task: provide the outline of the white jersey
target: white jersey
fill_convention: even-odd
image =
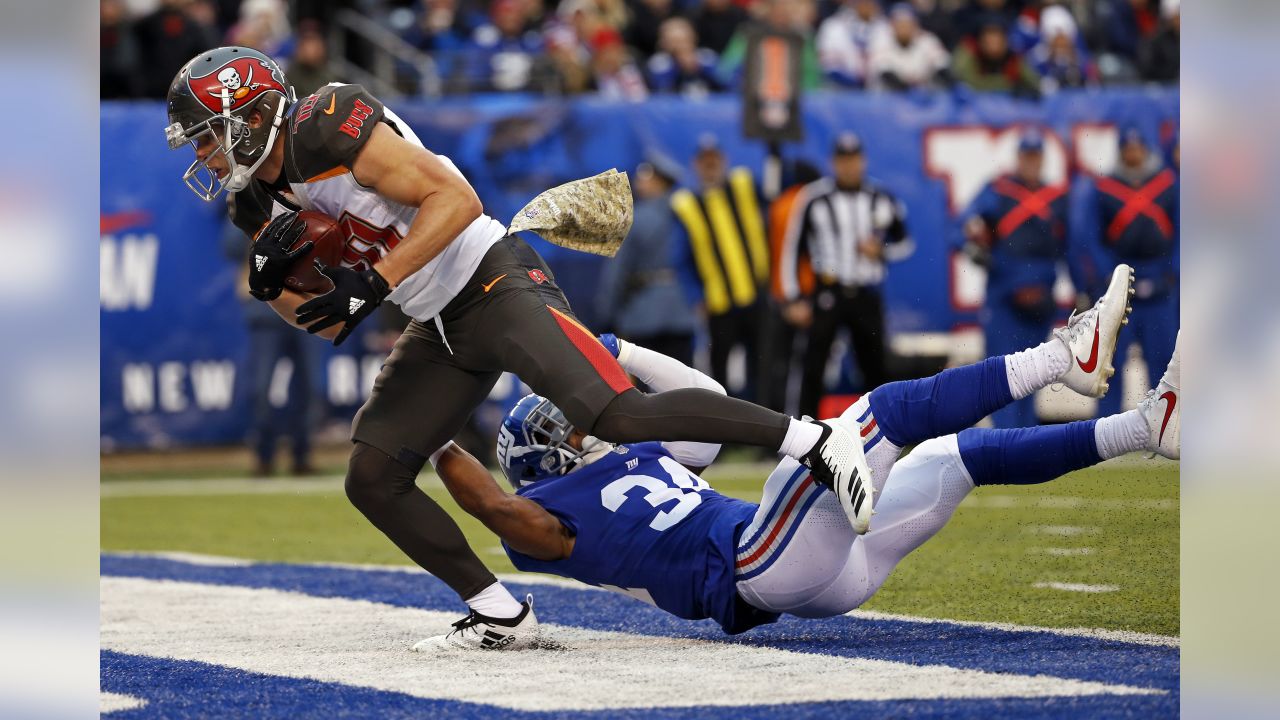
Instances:
[[[365,270],[388,254],[405,237],[420,209],[389,200],[359,183],[349,168],[376,124],[383,121],[407,141],[422,147],[421,141],[405,122],[358,86],[333,83],[299,102],[282,133],[285,143],[285,170],[289,191],[287,195],[265,192],[271,203],[270,217],[290,209],[282,200],[291,201],[304,210],[314,210],[333,217],[347,236],[342,266]],[[461,291],[490,247],[507,233],[504,225],[483,213],[426,265],[402,281],[388,297],[413,318],[424,322],[436,316]],[[255,227],[252,219],[241,222],[238,209],[236,221],[242,227]],[[447,166],[463,177],[449,158],[439,156]]]

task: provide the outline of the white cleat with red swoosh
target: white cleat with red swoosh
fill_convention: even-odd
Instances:
[[[1180,459],[1180,358],[1179,351],[1180,335],[1179,331],[1171,361],[1156,388],[1149,391],[1146,397],[1139,405],[1139,410],[1147,422],[1149,431],[1148,450],[1170,459]]]
[[[1113,362],[1118,335],[1122,326],[1127,323],[1131,309],[1130,299],[1133,294],[1134,271],[1130,266],[1122,264],[1116,267],[1107,290],[1094,306],[1081,313],[1073,313],[1066,326],[1054,331],[1054,335],[1063,341],[1071,351],[1072,359],[1069,368],[1059,379],[1065,386],[1083,395],[1096,398],[1104,396],[1109,388],[1109,380],[1115,373]]]

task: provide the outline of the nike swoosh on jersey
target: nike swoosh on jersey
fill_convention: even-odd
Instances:
[[[336,98],[336,92],[331,95],[331,99],[328,108],[322,111],[326,114],[331,115],[335,112]]]
[[[1097,365],[1099,345],[1099,330],[1096,326],[1090,357],[1087,361],[1081,361],[1078,357],[1076,360],[1081,370],[1087,373],[1093,372]]]
[[[1160,396],[1160,399],[1165,400],[1167,404],[1158,442],[1159,443],[1163,441],[1163,436],[1166,430],[1167,426],[1177,402],[1176,394],[1171,391],[1168,391]]]
[[[490,282],[482,285],[483,291],[487,294],[494,285],[504,278],[508,276],[505,273],[495,278]]]

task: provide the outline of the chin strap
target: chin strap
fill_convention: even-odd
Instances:
[[[238,192],[247,187],[257,169],[264,163],[271,151],[283,121],[287,98],[282,98],[278,105],[264,148],[259,158],[250,166],[246,167],[236,164],[224,185],[229,192]],[[228,94],[224,89],[224,107],[229,99]]]

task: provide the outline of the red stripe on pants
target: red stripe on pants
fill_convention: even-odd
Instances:
[[[571,317],[548,305],[550,311],[561,329],[583,356],[588,360],[604,382],[618,394],[634,387],[627,375],[609,351],[583,326]]]

